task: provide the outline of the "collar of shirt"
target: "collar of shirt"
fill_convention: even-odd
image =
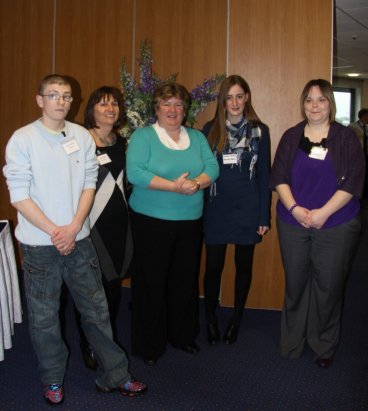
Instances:
[[[188,148],[190,144],[190,140],[187,131],[182,125],[180,128],[179,142],[175,142],[168,134],[164,128],[159,126],[157,121],[156,123],[152,125],[159,138],[162,144],[171,149],[178,150],[184,150]]]

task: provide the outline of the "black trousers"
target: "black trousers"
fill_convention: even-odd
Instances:
[[[145,357],[159,357],[165,350],[167,341],[178,348],[194,341],[199,331],[198,306],[198,286],[199,264],[202,239],[201,220],[172,221],[153,218],[137,213],[132,213],[132,228],[134,243],[134,263],[135,271],[132,275],[132,351],[134,355]]]
[[[363,190],[363,196],[364,198],[368,198],[368,157],[366,154],[365,158],[366,162],[366,167],[365,178]]]
[[[206,318],[207,322],[216,322],[216,317],[215,313],[219,297],[221,282],[221,277],[224,266],[226,253],[227,244],[206,244],[206,265],[204,281],[205,305]],[[234,296],[234,306],[233,315],[230,321],[235,324],[239,324],[244,310],[244,308],[251,284],[253,259],[255,244],[247,245],[235,244],[235,264],[236,270]]]

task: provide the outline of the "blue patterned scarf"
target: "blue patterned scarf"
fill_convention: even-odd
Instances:
[[[247,119],[242,119],[238,124],[231,124],[229,120],[226,120],[226,128],[228,136],[228,141],[224,150],[225,153],[236,153],[238,158],[237,164],[241,170],[243,156],[245,152],[250,153],[252,156],[249,169],[250,175],[250,179],[254,179],[255,167],[258,158],[259,146],[259,141],[261,137],[261,130],[259,126],[254,126],[249,123]]]

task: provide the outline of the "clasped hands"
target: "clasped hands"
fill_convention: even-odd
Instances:
[[[174,191],[181,194],[188,195],[192,195],[196,193],[199,189],[199,186],[197,181],[188,178],[190,172],[186,172],[173,181],[174,183]]]
[[[65,256],[73,252],[76,246],[75,239],[77,234],[74,229],[71,225],[62,226],[58,227],[53,231],[51,236],[51,240],[53,244],[57,249],[61,255]]]
[[[322,228],[328,217],[324,212],[322,208],[318,209],[309,210],[306,208],[300,206],[296,206],[292,212],[292,214],[297,221],[305,228],[313,228],[318,229]]]

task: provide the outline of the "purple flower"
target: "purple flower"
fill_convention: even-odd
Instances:
[[[171,74],[167,80],[163,80],[153,74],[152,67],[153,60],[151,43],[145,39],[141,44],[140,49],[140,54],[138,61],[140,75],[139,82],[136,82],[132,74],[128,72],[125,60],[122,62],[121,69],[120,83],[124,98],[125,105],[127,112],[127,122],[121,130],[121,134],[128,139],[136,128],[154,123],[156,119],[152,104],[154,91],[156,87],[166,81],[176,82],[177,74]],[[190,93],[192,102],[187,115],[187,124],[192,127],[196,121],[197,115],[205,109],[209,102],[214,101],[217,97],[215,90],[218,84],[224,79],[225,75],[215,75],[214,77],[207,79],[200,85],[193,89]]]

